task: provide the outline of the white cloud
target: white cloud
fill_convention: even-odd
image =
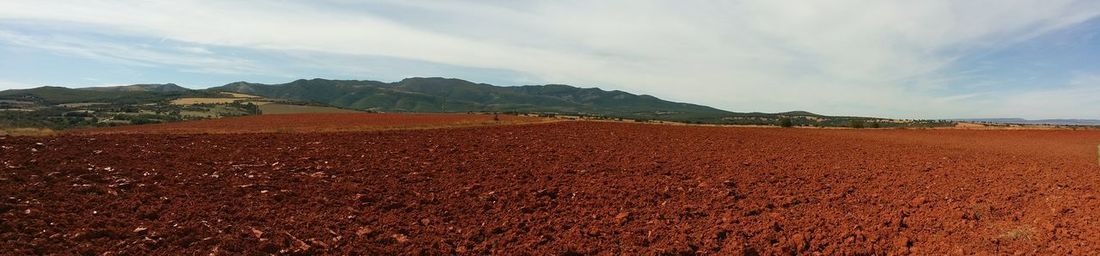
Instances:
[[[143,44],[134,44],[104,41],[75,36],[57,35],[32,35],[7,31],[0,29],[0,41],[17,46],[44,49],[52,52],[100,60],[106,62],[148,67],[165,65],[178,66],[195,72],[225,74],[247,74],[265,72],[249,60],[215,55],[204,48],[187,46],[181,47],[168,48]]]
[[[30,84],[19,82],[3,80],[0,80],[0,90],[15,89],[24,89],[28,88],[39,87]]]
[[[1100,15],[1100,2],[1066,0],[892,1],[848,0],[824,1],[534,1],[496,2],[386,1],[365,3],[354,1],[72,1],[0,1],[0,19],[82,24],[121,34],[159,37],[196,44],[287,51],[311,51],[352,56],[369,55],[384,56],[487,69],[515,70],[551,82],[629,90],[738,111],[780,111],[800,109],[837,114],[853,114],[904,117],[949,116],[968,106],[964,96],[940,96],[951,78],[936,78],[936,72],[965,54],[994,49]],[[171,62],[180,53],[168,57],[150,53],[123,55],[58,48],[129,61]],[[210,61],[203,52],[183,50],[194,64]],[[77,45],[85,50],[103,48],[98,45]],[[930,107],[931,102],[950,103]]]
[[[1017,116],[1036,119],[1049,118],[1087,118],[1100,119],[1100,114],[1096,111],[1100,104],[1100,74],[1082,74],[1074,78],[1069,84],[1065,86],[1009,93],[1005,95],[994,98],[991,109],[1001,116]]]

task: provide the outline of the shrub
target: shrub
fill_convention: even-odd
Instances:
[[[780,122],[779,126],[783,127],[788,128],[793,126],[793,123],[791,119],[789,118],[782,118],[780,121]]]
[[[136,117],[131,119],[129,123],[137,125],[144,124],[148,124],[159,123],[159,121],[158,120],[140,117]]]
[[[864,128],[864,121],[860,120],[850,120],[849,127],[858,129],[860,128]]]

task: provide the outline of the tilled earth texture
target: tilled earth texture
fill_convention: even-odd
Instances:
[[[707,127],[594,122],[557,122],[553,123],[437,129],[320,133],[212,134],[114,134],[0,138],[0,250],[5,254],[169,255],[342,254],[379,255],[475,255],[494,254],[520,255],[785,254],[1100,254],[1100,169],[1097,165],[1098,131],[846,130]]]

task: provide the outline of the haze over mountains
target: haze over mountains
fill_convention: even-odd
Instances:
[[[978,122],[1001,124],[1020,124],[1043,125],[1081,125],[1096,126],[1100,125],[1100,120],[1094,119],[1033,119],[1011,118],[972,118],[968,119],[956,119],[957,121]]]

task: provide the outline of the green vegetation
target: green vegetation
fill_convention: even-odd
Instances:
[[[143,124],[167,122],[195,119],[250,115],[259,114],[259,109],[255,104],[237,102],[229,104],[205,104],[181,106],[169,104],[165,102],[143,104],[126,104],[110,103],[76,106],[71,107],[58,105],[36,106],[28,108],[0,110],[0,128],[46,128],[57,130],[76,128],[110,126],[130,124]],[[191,113],[203,113],[203,115],[196,115]]]
[[[53,130],[133,124],[143,124],[167,122],[196,119],[260,114],[259,107],[251,103],[238,101],[224,104],[205,104],[183,105],[170,104],[171,100],[183,97],[228,97],[224,94],[210,91],[191,90],[171,84],[162,85],[139,85],[74,89],[55,87],[44,87],[22,90],[9,90],[0,92],[0,129],[33,128],[45,128]]]
[[[344,108],[385,112],[494,112],[536,114],[544,116],[562,115],[601,119],[629,119],[638,121],[655,120],[689,123],[712,124],[775,125],[785,118],[791,121],[792,126],[815,126],[846,127],[853,121],[880,123],[882,127],[929,127],[955,125],[951,122],[919,120],[900,122],[881,118],[825,116],[803,111],[779,113],[736,113],[699,105],[666,101],[647,95],[637,95],[620,91],[607,91],[596,88],[581,88],[559,84],[504,87],[475,83],[458,79],[434,78],[409,78],[398,82],[388,83],[375,81],[315,79],[309,80],[299,80],[283,84],[262,84],[242,82],[231,83],[211,90],[242,93],[272,98],[317,102]]]
[[[782,127],[786,128],[793,127],[793,123],[791,119],[789,118],[781,118],[779,126]]]
[[[76,115],[67,115],[70,111],[69,109],[59,108],[47,108],[36,110],[6,110],[0,111],[0,128],[46,128],[56,130],[78,127],[84,127],[95,126],[100,121],[94,117],[88,117]]]
[[[259,111],[263,114],[286,114],[309,113],[347,113],[362,112],[360,111],[324,106],[297,105],[278,103],[269,103],[267,104],[259,105]]]
[[[792,126],[833,127],[844,127],[861,128],[866,127],[868,123],[873,128],[924,128],[954,126],[955,122],[950,121],[932,120],[898,120],[881,118],[865,117],[833,116],[820,115],[803,111],[792,111],[794,112],[774,113],[731,113],[716,120],[707,120],[699,122],[688,122],[692,123],[725,124],[746,125],[776,125],[783,126],[784,119],[790,120]]]
[[[863,128],[864,128],[865,121],[863,120],[854,119],[849,121],[849,127],[858,129]]]
[[[141,104],[157,102],[184,97],[226,97],[222,94],[208,91],[183,89],[184,91],[162,89],[156,90],[121,89],[113,90],[108,87],[74,89],[59,87],[51,87],[47,86],[29,89],[0,91],[0,100],[7,100],[29,102],[42,105],[52,105],[74,103],[103,103],[126,104]]]
[[[588,119],[631,120],[638,122],[665,121],[700,124],[762,125],[836,127],[924,127],[951,126],[956,123],[950,121],[902,120],[862,117],[826,116],[803,111],[776,113],[736,113],[699,105],[667,101],[648,95],[637,95],[616,90],[608,91],[596,88],[581,88],[560,84],[501,87],[455,79],[433,78],[409,78],[393,83],[370,81],[312,79],[274,85],[238,82],[204,90],[192,90],[172,84],[144,84],[124,86],[71,89],[59,87],[42,87],[30,89],[0,91],[0,128],[46,128],[58,130],[69,128],[152,123],[258,114],[368,111],[387,112],[470,112],[520,114],[533,114],[546,117],[563,116]]]
[[[598,116],[609,116],[636,119],[655,119],[685,121],[713,119],[730,112],[698,105],[670,102],[646,95],[636,95],[619,91],[606,91],[594,88],[580,88],[564,85],[501,87],[485,84],[479,84],[457,79],[429,78],[410,78],[394,83],[385,83],[374,81],[325,80],[321,79],[299,80],[287,84],[271,85],[240,82],[212,89],[269,97],[318,102],[345,108],[386,112],[502,112],[545,113]]]

